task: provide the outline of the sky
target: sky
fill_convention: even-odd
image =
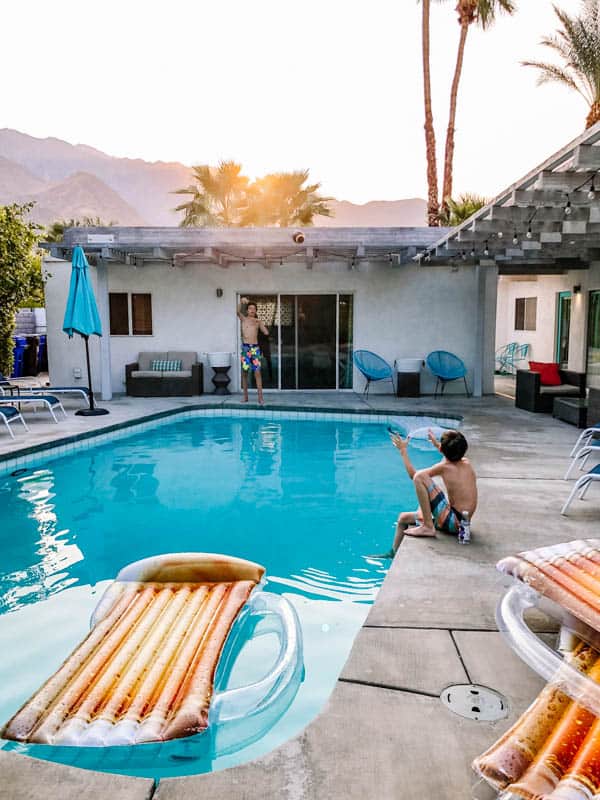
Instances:
[[[88,144],[112,155],[195,164],[234,159],[243,165],[245,174],[254,177],[270,172],[306,168],[325,194],[359,203],[426,196],[421,49],[421,6],[414,0],[304,0],[300,3],[283,0],[103,0],[102,4],[83,0],[22,0],[1,5],[0,75],[9,76],[0,87],[0,125],[39,137],[53,136],[70,142]],[[489,31],[470,30],[459,99],[455,159],[455,195],[466,190],[492,197],[582,132],[587,111],[582,97],[557,85],[536,87],[536,71],[519,65],[520,60],[548,58],[538,40],[558,27],[550,0],[516,0],[519,11],[514,17],[501,17]],[[434,117],[441,169],[450,88],[459,30],[452,0],[432,4],[431,62],[434,96]],[[572,14],[580,8],[580,0],[558,0],[559,6]]]

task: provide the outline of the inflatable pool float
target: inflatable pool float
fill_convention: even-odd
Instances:
[[[261,590],[264,567],[246,560],[201,552],[157,556],[136,562],[122,569],[101,599],[92,615],[90,631],[62,665],[4,726],[0,736],[20,742],[74,747],[108,747],[168,741],[203,733],[209,725],[226,723],[262,713],[288,692],[291,683],[297,685],[303,668],[301,632],[296,612],[285,598]],[[268,629],[279,637],[279,652],[273,667],[263,679],[247,686],[215,692],[213,684],[220,657],[227,642],[223,664],[231,660],[231,647],[241,647],[236,635],[229,635],[237,620],[250,614],[269,618]]]
[[[590,539],[568,542],[524,552],[499,562],[498,569],[516,579],[499,604],[497,614],[499,627],[516,653],[549,683],[515,724],[494,744],[473,762],[473,768],[505,798],[524,798],[528,800],[592,800],[600,795],[600,540]],[[531,632],[524,619],[525,611],[536,607],[560,622],[564,657],[546,645]]]

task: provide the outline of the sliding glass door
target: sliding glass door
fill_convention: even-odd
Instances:
[[[596,290],[589,293],[589,306],[588,323],[587,346],[587,385],[600,390],[600,290]]]
[[[249,299],[257,303],[258,315],[271,331],[268,340],[258,338],[263,352],[263,380],[265,388],[298,389],[352,389],[353,303],[353,295],[323,294],[291,294],[266,296],[248,294]]]
[[[571,291],[563,291],[558,293],[557,298],[557,324],[555,354],[555,361],[565,368],[567,367],[569,355],[570,322],[571,312]]]

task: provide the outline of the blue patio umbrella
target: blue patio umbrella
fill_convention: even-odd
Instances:
[[[83,337],[85,344],[90,408],[77,410],[76,414],[87,416],[109,414],[108,410],[95,407],[92,389],[89,350],[89,335],[102,336],[102,328],[93,291],[89,278],[89,265],[82,247],[78,245],[73,249],[71,280],[63,324],[63,330],[71,338],[75,332]]]

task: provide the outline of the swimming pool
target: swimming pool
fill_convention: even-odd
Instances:
[[[158,553],[193,551],[220,552],[253,560],[267,566],[266,590],[286,596],[300,616],[304,641],[304,679],[290,702],[267,726],[237,741],[225,735],[216,748],[182,746],[182,742],[132,747],[124,760],[122,748],[62,748],[4,743],[4,748],[83,767],[159,778],[224,768],[258,757],[299,732],[324,706],[385,575],[387,564],[368,556],[389,548],[398,509],[415,506],[414,491],[383,424],[363,424],[352,422],[196,416],[31,466],[23,475],[0,477],[0,538],[3,556],[0,578],[0,721],[5,722],[57,667],[87,632],[90,615],[103,591],[124,564]],[[274,655],[274,643],[269,635],[250,640],[228,678],[230,687],[258,678]],[[421,443],[410,452],[416,467],[430,465],[439,455]]]

